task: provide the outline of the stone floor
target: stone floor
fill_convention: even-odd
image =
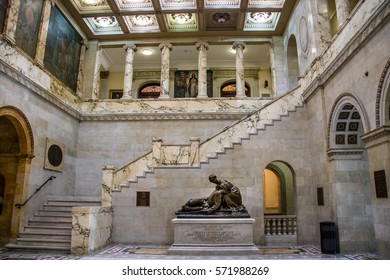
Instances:
[[[264,248],[260,247],[258,252],[247,255],[212,256],[202,255],[191,256],[176,255],[168,253],[168,247],[137,246],[133,245],[116,244],[112,244],[87,256],[78,256],[70,254],[41,253],[27,252],[13,252],[9,251],[5,248],[0,248],[0,260],[87,260],[107,260],[111,259],[122,260],[130,259],[149,260],[185,260],[189,259],[198,260],[256,260],[260,259],[269,260],[286,260],[290,259],[307,260],[381,260],[378,256],[372,253],[340,254],[322,254],[320,248],[313,246],[303,246],[283,248]]]

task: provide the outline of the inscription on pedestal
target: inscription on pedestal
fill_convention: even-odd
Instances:
[[[241,233],[233,230],[231,226],[227,225],[204,225],[195,230],[191,233],[187,233],[185,237],[188,239],[192,239],[195,241],[199,241],[207,243],[212,243],[229,242],[234,241],[241,238]]]
[[[248,218],[246,219],[174,219],[174,245],[199,245],[203,246],[230,245],[244,245],[253,244],[253,219]]]

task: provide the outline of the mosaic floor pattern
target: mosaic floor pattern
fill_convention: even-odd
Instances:
[[[88,256],[77,256],[69,254],[32,253],[26,252],[11,252],[4,248],[0,248],[0,260],[66,260],[89,259],[102,259],[106,260],[111,259],[195,259],[280,259],[308,259],[355,260],[376,260],[379,258],[374,254],[370,253],[352,254],[322,254],[320,248],[313,246],[302,246],[283,248],[263,248],[259,247],[259,252],[250,255],[230,256],[186,256],[169,254],[168,247],[154,247],[116,244],[112,244]]]

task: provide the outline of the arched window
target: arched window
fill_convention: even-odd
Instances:
[[[355,106],[349,103],[347,103],[342,105],[337,112],[333,130],[334,132],[334,148],[354,148],[362,146],[360,139],[360,135],[363,134],[363,127],[360,115]]]
[[[159,83],[155,82],[156,83],[149,83],[142,86],[139,90],[138,94],[138,98],[157,98],[160,96],[161,88]]]
[[[236,95],[236,83],[235,81],[231,81],[226,83],[221,86],[220,97],[235,97]],[[248,98],[249,97],[251,96],[249,84],[245,83],[245,94]]]

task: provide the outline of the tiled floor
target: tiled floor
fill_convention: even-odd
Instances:
[[[200,260],[207,260],[224,259],[228,260],[245,259],[251,260],[264,259],[279,259],[283,260],[290,259],[313,260],[376,260],[380,259],[376,255],[371,253],[349,254],[322,254],[320,249],[315,246],[304,246],[284,248],[264,248],[260,247],[258,252],[247,255],[212,256],[208,255],[185,256],[172,254],[168,252],[168,247],[158,247],[113,244],[101,250],[95,252],[87,256],[79,256],[68,254],[61,254],[18,252],[11,252],[4,248],[0,248],[0,260],[68,260],[87,259],[91,260],[128,259],[175,260],[197,259]]]

